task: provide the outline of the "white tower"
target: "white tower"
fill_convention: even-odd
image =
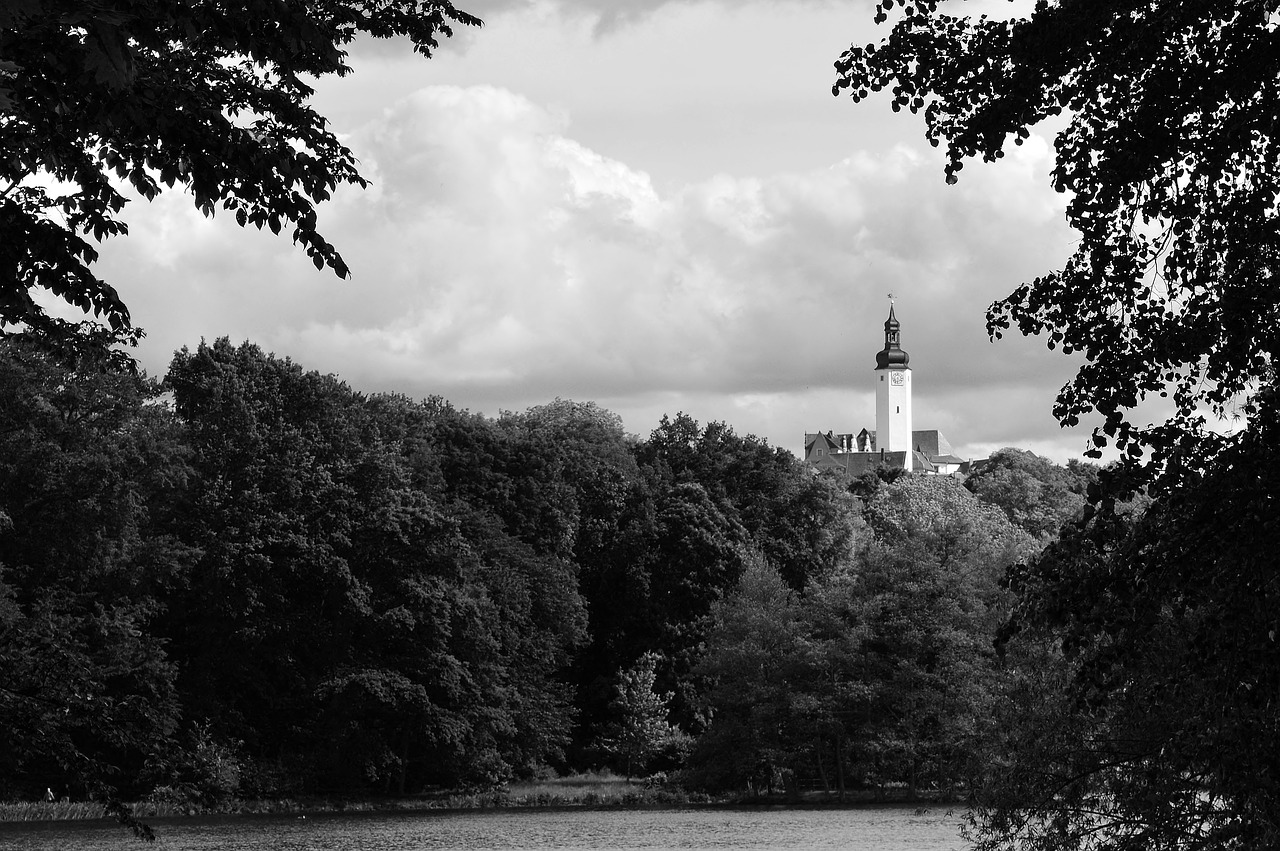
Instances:
[[[904,469],[911,470],[913,465],[912,428],[911,372],[908,366],[909,356],[900,346],[899,326],[891,303],[890,313],[885,324],[885,347],[877,354],[876,381],[877,391],[876,448],[888,452],[905,451]]]

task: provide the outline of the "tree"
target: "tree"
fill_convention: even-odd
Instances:
[[[868,523],[877,535],[860,553],[855,574],[823,589],[820,599],[828,610],[826,620],[860,625],[866,636],[859,646],[848,648],[853,660],[842,662],[849,675],[864,684],[853,720],[846,721],[851,759],[870,780],[907,782],[912,790],[925,781],[945,787],[957,784],[977,740],[981,720],[998,685],[992,643],[1009,604],[998,584],[1005,571],[1035,549],[1029,535],[1011,524],[999,509],[984,504],[951,477],[907,475],[880,489],[867,507]],[[840,639],[837,630],[827,627],[828,640]]]
[[[176,667],[153,627],[170,591],[190,568],[198,555],[169,533],[172,504],[180,502],[190,470],[171,413],[155,403],[156,384],[120,366],[103,350],[71,360],[56,358],[21,334],[0,338],[0,724],[6,732],[0,745],[0,794],[33,798],[48,788],[110,802],[149,791],[144,775],[163,781],[181,739]],[[114,812],[129,824],[127,811],[116,805]]]
[[[1053,413],[1066,426],[1093,410],[1104,419],[1093,435],[1094,452],[1112,443],[1124,452],[1122,464],[1101,471],[1079,524],[1035,561],[1009,575],[1019,603],[1006,639],[1050,642],[1061,649],[1063,669],[1031,683],[1023,709],[1039,711],[1043,723],[1014,726],[1005,755],[979,786],[977,838],[987,848],[1266,848],[1278,843],[1276,767],[1262,754],[1278,728],[1273,697],[1280,670],[1271,626],[1258,618],[1275,599],[1271,508],[1280,497],[1274,450],[1280,287],[1276,286],[1279,150],[1276,2],[1043,2],[1000,20],[946,16],[932,0],[907,5],[886,41],[845,52],[835,88],[861,99],[890,88],[895,109],[923,110],[930,142],[947,144],[947,180],[953,183],[966,158],[998,159],[1008,138],[1019,142],[1041,120],[1059,119],[1053,186],[1071,195],[1066,217],[1080,238],[1065,266],[1023,285],[987,311],[989,332],[1047,333],[1049,346],[1083,354],[1085,362],[1059,396]],[[1171,412],[1154,426],[1135,426],[1132,410],[1151,396],[1170,397]],[[1152,500],[1146,518],[1136,519],[1122,500],[1143,485]],[[1234,435],[1212,430],[1206,419],[1239,415],[1248,425]],[[895,3],[883,0],[878,21]]]
[[[1280,419],[1270,404],[1258,412],[1247,431],[1206,469],[1176,464],[1177,482],[1140,513],[1093,512],[1088,521],[1072,527],[1034,564],[1012,576],[1019,600],[1007,652],[1012,659],[1046,643],[1060,660],[1030,657],[1039,670],[1020,670],[1019,680],[1049,677],[1048,687],[1021,689],[996,724],[1006,727],[1006,753],[979,792],[975,823],[982,849],[1272,848],[1280,844],[1280,755],[1272,745],[1280,728],[1280,637],[1273,614],[1280,603],[1280,578],[1272,551],[1280,528]]]
[[[1001,19],[947,15],[936,0],[905,4],[888,37],[878,44],[851,47],[839,58],[834,92],[848,91],[856,101],[890,89],[894,110],[923,111],[930,143],[946,143],[948,182],[954,182],[967,158],[999,159],[1009,139],[1019,144],[1040,121],[1060,121],[1052,186],[1070,196],[1066,219],[1079,234],[1076,250],[1064,266],[1023,285],[988,310],[988,327],[995,338],[1015,324],[1025,334],[1047,334],[1049,346],[1083,354],[1085,362],[1059,396],[1053,413],[1066,426],[1093,410],[1104,417],[1092,440],[1098,448],[1112,442],[1133,459],[1149,448],[1152,474],[1176,451],[1204,449],[1204,412],[1229,417],[1258,383],[1269,383],[1280,348],[1280,288],[1276,284],[1280,228],[1273,187],[1280,181],[1280,135],[1275,132],[1280,91],[1275,2],[1208,3],[1135,0],[1101,4],[1072,0],[1027,4]],[[1144,398],[1169,394],[1175,407],[1165,422],[1142,428],[1130,421],[1129,411]],[[882,0],[876,21],[884,21],[895,0]]]
[[[708,634],[706,651],[698,665],[697,673],[706,680],[705,696],[712,722],[698,740],[691,758],[691,776],[695,783],[712,788],[741,788],[748,784],[771,789],[778,778],[804,770],[811,763],[815,744],[805,717],[812,693],[806,624],[799,595],[788,587],[776,569],[755,552],[746,557],[743,573],[733,591],[713,606],[713,625]]]
[[[651,652],[642,655],[635,665],[619,674],[612,706],[618,717],[609,729],[602,741],[604,749],[622,761],[626,778],[629,782],[634,773],[644,771],[652,757],[665,749],[681,743],[685,739],[680,730],[669,723],[667,705],[673,695],[655,693],[656,669],[660,656]]]
[[[1097,467],[1077,461],[1064,467],[1030,452],[1013,448],[1004,448],[993,453],[990,459],[965,480],[965,486],[984,502],[999,507],[1012,522],[1034,537],[1046,540],[1057,535],[1062,525],[1075,517],[1083,507],[1088,485],[1096,480]]]
[[[778,777],[820,777],[827,788],[894,782],[951,786],[961,779],[965,763],[978,747],[980,722],[1000,684],[992,644],[1008,600],[997,584],[1006,567],[1032,550],[1032,541],[996,508],[985,505],[953,478],[908,474],[879,489],[865,511],[874,537],[863,540],[849,561],[809,584],[801,595],[790,589],[778,572],[757,555],[749,556],[734,591],[712,606],[713,622],[700,666],[711,722],[690,760],[694,778],[705,785],[724,787],[752,780],[768,786]]]
[[[557,678],[582,634],[584,618],[571,563],[545,548],[536,529],[526,541],[488,504],[462,498],[440,471],[461,480],[492,481],[509,472],[491,457],[457,470],[438,457],[481,448],[494,425],[434,401],[419,406],[396,398],[367,400],[333,377],[310,372],[247,343],[237,347],[225,339],[176,354],[166,381],[187,430],[198,475],[184,520],[188,536],[203,552],[188,589],[167,620],[174,652],[183,662],[182,690],[192,717],[209,722],[215,734],[244,742],[257,793],[300,787],[410,789],[425,785],[494,784],[556,757],[569,735],[571,689]],[[493,499],[520,493],[522,482],[513,476]],[[515,501],[512,517],[532,502]]]
[[[384,546],[352,560],[377,566],[377,582],[396,589],[383,619],[372,625],[365,663],[376,668],[390,653],[415,663],[433,689],[457,687],[457,697],[438,704],[452,714],[449,725],[431,721],[430,728],[457,733],[463,747],[450,749],[447,736],[439,736],[435,752],[418,751],[416,774],[437,783],[491,783],[562,760],[573,722],[572,690],[563,673],[584,637],[586,617],[570,548],[576,535],[575,476],[565,474],[567,447],[514,426],[515,414],[494,421],[456,409],[439,398],[416,404],[398,396],[368,399],[380,440],[398,455],[396,470],[418,503],[429,507],[435,520],[411,537],[394,536],[395,560],[386,559]],[[424,610],[414,602],[433,583],[451,594],[449,607]],[[443,670],[430,654],[455,660]],[[385,512],[369,506],[371,526]],[[588,419],[609,417],[584,405]],[[405,634],[414,619],[417,636]]]
[[[865,511],[868,523],[880,544],[891,547],[917,542],[926,546],[943,567],[979,576],[981,582],[993,581],[1005,565],[1016,563],[1034,549],[1028,534],[1012,525],[999,509],[978,499],[954,478],[942,476],[907,475],[880,489],[867,505]]]
[[[480,20],[454,8],[447,0],[242,0],[232,3],[193,3],[182,0],[9,0],[0,6],[0,324],[20,324],[48,332],[67,329],[39,305],[33,295],[43,290],[121,330],[131,324],[127,305],[114,288],[91,271],[98,254],[91,242],[126,233],[121,183],[150,201],[166,188],[182,186],[207,217],[220,205],[242,226],[269,227],[275,234],[288,226],[318,269],[328,266],[344,278],[349,273],[337,250],[318,233],[315,205],[328,199],[338,184],[365,185],[352,154],[306,101],[313,91],[303,79],[350,73],[344,49],[361,33],[380,38],[408,36],[416,51],[428,56],[452,24],[477,25]]]
[[[712,422],[703,427],[683,412],[672,419],[665,416],[647,440],[635,447],[639,463],[666,482],[692,482],[702,486],[725,516],[741,524],[751,537],[750,546],[759,550],[797,591],[845,558],[856,535],[856,513],[848,496],[833,477],[817,477],[794,455],[752,435],[741,437],[723,422]]]

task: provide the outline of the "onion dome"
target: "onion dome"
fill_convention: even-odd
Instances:
[[[908,368],[909,354],[900,348],[900,325],[894,314],[893,304],[884,326],[885,330],[885,345],[883,350],[876,354],[877,369],[900,368]]]

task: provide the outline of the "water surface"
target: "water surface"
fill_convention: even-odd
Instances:
[[[851,809],[785,809],[501,810],[436,813],[431,812],[336,814],[300,816],[235,816],[151,820],[159,841],[145,846],[113,822],[0,823],[0,850],[9,851],[137,851],[148,848],[163,851],[420,851],[431,849],[840,849],[847,851],[961,851],[965,846],[959,835],[959,814],[944,807],[874,807]]]

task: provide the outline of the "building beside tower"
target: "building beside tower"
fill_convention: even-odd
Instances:
[[[956,456],[946,438],[936,430],[913,430],[912,389],[912,373],[907,352],[901,348],[900,326],[891,303],[889,315],[884,325],[885,335],[884,348],[876,354],[876,431],[864,429],[857,433],[807,433],[805,437],[805,460],[819,470],[838,469],[855,476],[882,465],[920,472],[948,474],[961,471],[966,462]]]

